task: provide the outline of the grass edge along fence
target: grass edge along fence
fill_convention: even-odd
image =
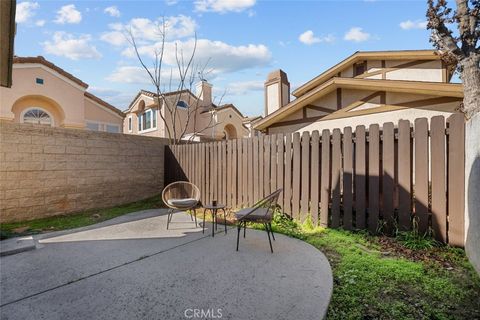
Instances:
[[[166,182],[187,180],[200,187],[202,203],[208,203],[215,199],[233,209],[248,206],[279,188],[284,188],[279,201],[285,213],[303,222],[308,216],[315,225],[352,230],[367,230],[374,234],[380,231],[387,234],[399,231],[417,230],[421,233],[432,232],[436,239],[461,248],[464,244],[464,192],[465,122],[462,114],[455,114],[446,119],[442,116],[415,119],[414,124],[407,120],[400,120],[396,125],[391,122],[339,129],[287,134],[262,135],[250,138],[168,146],[166,152]]]

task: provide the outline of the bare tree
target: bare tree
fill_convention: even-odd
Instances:
[[[461,77],[464,89],[463,111],[468,119],[480,111],[480,48],[477,44],[480,36],[480,0],[456,0],[456,11],[449,7],[446,0],[427,0],[428,6],[427,14],[428,22],[427,28],[431,30],[431,41],[442,54],[442,57],[447,63],[456,65]],[[457,24],[458,32],[452,32],[448,27],[453,24]]]
[[[203,107],[200,102],[201,91],[194,100],[189,100],[188,109],[179,109],[178,104],[182,99],[182,95],[187,94],[188,91],[193,92],[193,86],[199,80],[205,80],[205,76],[210,72],[207,68],[208,61],[203,65],[195,63],[194,59],[197,47],[197,38],[195,33],[193,48],[192,52],[185,56],[183,51],[175,42],[175,68],[166,69],[165,61],[166,39],[168,26],[166,20],[162,19],[161,23],[158,23],[156,27],[160,41],[156,44],[153,54],[153,65],[149,67],[142,56],[134,33],[131,28],[126,30],[126,36],[127,40],[131,45],[140,64],[147,74],[155,90],[156,97],[155,101],[158,106],[161,119],[164,125],[167,136],[170,144],[177,144],[183,139],[190,143],[195,136],[219,124],[216,120],[214,110],[200,114]],[[199,116],[205,117],[209,117],[206,122],[199,124]],[[184,139],[188,133],[192,136],[188,139]],[[189,132],[188,128],[194,128]],[[184,116],[180,115],[184,112]]]

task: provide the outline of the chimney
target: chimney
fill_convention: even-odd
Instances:
[[[266,81],[264,85],[265,89],[265,114],[266,116],[272,113],[290,102],[290,84],[287,77],[287,74],[283,71],[279,69],[274,71],[269,74]]]
[[[201,100],[199,105],[206,106],[210,106],[212,103],[212,85],[205,80],[203,78],[196,86],[196,93],[197,97]]]

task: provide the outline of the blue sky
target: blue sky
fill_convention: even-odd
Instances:
[[[198,38],[197,59],[200,64],[208,60],[211,71],[206,77],[214,86],[214,95],[218,101],[223,94],[222,103],[234,103],[245,115],[257,115],[263,113],[263,82],[270,71],[281,68],[286,72],[293,89],[358,50],[430,49],[429,33],[425,28],[426,1],[259,1],[252,0],[142,1],[17,1],[17,33],[15,41],[15,54],[21,56],[33,56],[42,55],[90,85],[89,90],[122,110],[126,108],[140,88],[153,90],[144,71],[139,68],[138,60],[132,56],[130,47],[123,36],[124,28],[131,25],[149,64],[152,60],[151,54],[159,38],[151,27],[163,16],[168,22],[167,40],[169,49],[176,43],[187,52],[191,46],[195,32]],[[168,50],[165,70],[169,70],[173,64],[173,50]]]

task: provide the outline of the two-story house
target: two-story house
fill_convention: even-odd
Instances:
[[[142,89],[133,100],[125,112],[124,133],[170,138],[174,137],[173,131],[176,130],[175,138],[190,139],[196,141],[207,141],[248,137],[251,129],[244,123],[247,119],[232,103],[218,106],[212,102],[212,85],[205,81],[200,81],[196,86],[195,95],[189,89],[164,93],[161,98],[155,93]]]
[[[430,118],[437,115],[448,116],[458,111],[463,98],[462,84],[450,83],[453,67],[445,64],[435,50],[409,50],[398,51],[357,52],[299,87],[291,94],[296,98],[290,102],[290,86],[286,74],[280,70],[271,73],[265,83],[265,118],[255,123],[254,128],[269,133],[280,133],[341,128],[349,126],[353,128],[358,125],[382,124],[386,122],[396,122],[402,119],[413,121],[421,117]]]

